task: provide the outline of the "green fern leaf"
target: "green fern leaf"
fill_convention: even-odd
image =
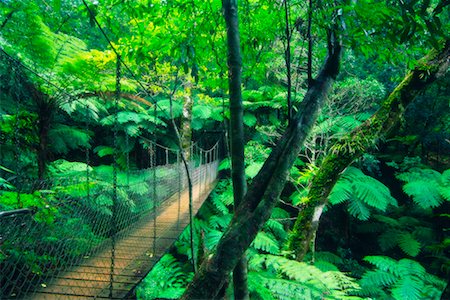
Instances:
[[[379,288],[389,286],[396,282],[398,278],[393,274],[385,271],[379,270],[375,270],[373,271],[367,271],[363,276],[360,282],[362,288],[365,289],[368,287],[374,287]]]
[[[266,280],[262,279],[260,274],[256,272],[249,272],[248,275],[248,285],[249,291],[251,294],[255,294],[262,300],[275,300],[275,299],[272,295],[272,291],[266,287],[264,283],[265,281]]]
[[[383,251],[386,251],[391,249],[398,245],[399,241],[399,236],[404,232],[400,230],[396,229],[389,229],[384,232],[378,236],[378,240],[380,247]]]
[[[354,199],[354,200],[349,202],[348,206],[348,210],[351,215],[359,219],[360,220],[368,220],[370,217],[370,211],[367,205],[358,199]]]
[[[379,221],[390,226],[395,228],[400,226],[400,223],[395,219],[387,216],[381,215],[374,215],[374,218]]]
[[[394,299],[399,300],[418,300],[423,299],[421,296],[421,291],[423,287],[423,283],[421,281],[409,276],[401,278],[397,281],[394,287],[391,291]]]
[[[243,120],[244,124],[248,126],[248,127],[252,127],[256,125],[257,121],[257,119],[254,114],[249,113],[245,113],[243,117]]]
[[[51,150],[55,153],[66,154],[70,150],[80,148],[90,148],[90,134],[84,130],[76,128],[76,127],[60,124],[55,128],[50,129],[48,135],[49,139],[51,142],[50,146]]]
[[[259,171],[262,167],[263,166],[263,162],[254,162],[250,164],[250,165],[246,167],[245,172],[245,173],[247,177],[252,179],[253,178],[257,175]]]
[[[231,220],[232,216],[232,214],[226,214],[228,215],[223,215],[221,216],[217,215],[213,215],[213,216],[209,218],[209,223],[212,228],[217,229],[226,229],[229,224]]]
[[[403,189],[406,194],[412,197],[413,201],[421,207],[425,209],[437,207],[443,203],[442,199],[440,195],[436,181],[422,180],[415,180],[417,181],[412,181],[404,185]]]
[[[439,188],[439,192],[442,198],[443,198],[447,201],[450,201],[450,169],[449,169],[445,171],[444,171],[441,176],[441,183]]]
[[[273,235],[270,234],[262,231],[258,233],[254,240],[252,244],[253,247],[259,250],[261,250],[271,254],[278,254],[280,251],[280,247],[278,242]]]
[[[420,242],[416,240],[414,236],[411,233],[407,232],[403,232],[397,236],[399,246],[402,250],[404,252],[408,255],[414,257],[418,255],[420,251],[421,247],[421,246]]]
[[[287,237],[287,233],[283,225],[283,224],[278,221],[273,219],[269,219],[265,224],[264,227],[265,231],[270,231],[273,235],[282,240],[285,240]]]
[[[344,202],[350,199],[351,197],[352,191],[351,184],[348,182],[342,182],[338,181],[338,182],[332,190],[329,196],[329,200],[331,204],[336,205]]]
[[[338,264],[342,264],[343,262],[342,258],[335,254],[330,252],[322,251],[316,251],[315,254],[316,260],[324,261],[329,262],[335,265]]]
[[[392,274],[399,275],[397,271],[396,273],[397,267],[397,261],[389,257],[385,256],[368,256],[364,257],[364,260],[372,264],[378,268],[379,269],[386,272],[391,272]]]
[[[417,276],[418,278],[422,278],[425,276],[426,272],[425,268],[419,263],[413,260],[404,258],[398,261],[398,265],[396,269],[399,273],[400,276],[404,276],[411,275]]]
[[[353,167],[349,167],[345,171],[332,190],[329,197],[330,203],[335,204],[346,202],[348,202],[348,210],[351,215],[362,220],[366,220],[370,217],[371,213],[370,209],[373,208],[383,211],[385,211],[389,205],[397,206],[397,201],[390,194],[389,189],[376,179],[366,175],[360,170]]]
[[[206,120],[210,118],[212,113],[211,107],[210,106],[202,105],[195,105],[192,110],[193,118],[196,118]]]

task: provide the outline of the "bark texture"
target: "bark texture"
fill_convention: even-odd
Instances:
[[[183,106],[182,111],[181,124],[180,128],[181,146],[183,150],[184,160],[189,161],[191,157],[191,150],[192,130],[191,126],[192,116],[192,110],[194,102],[192,96],[192,85],[189,74],[188,77],[187,82],[185,85],[185,93]]]
[[[327,203],[330,192],[341,174],[353,161],[375,145],[379,141],[385,139],[399,123],[407,105],[411,103],[417,95],[447,71],[449,66],[449,41],[447,41],[441,50],[433,50],[419,62],[418,66],[407,74],[403,80],[383,102],[379,110],[369,119],[335,144],[332,148],[329,155],[325,157],[320,169],[313,179],[308,195],[309,201],[299,214],[290,237],[288,247],[299,261],[303,260],[318,227],[318,220],[313,219],[316,209],[322,207]]]
[[[244,153],[244,146],[243,107],[241,89],[241,75],[242,63],[240,47],[240,39],[237,0],[223,0],[223,9],[227,30],[228,65],[229,89],[230,102],[229,106],[230,110],[230,137],[231,145],[230,150],[232,167],[231,172],[233,187],[234,204],[237,208],[242,201],[247,189],[245,174]],[[247,276],[247,262],[244,254],[234,269],[233,274],[233,279],[234,295],[235,299],[249,299]]]
[[[323,104],[333,82],[338,75],[341,49],[340,43],[333,39],[329,43],[328,56],[316,80],[305,96],[296,115],[276,146],[271,153],[258,174],[253,180],[242,202],[237,208],[230,224],[220,241],[215,252],[205,259],[185,293],[181,299],[214,299],[229,273],[232,271],[244,253],[270,216],[273,209],[277,202],[286,182],[288,174],[308,134],[317,118],[318,112]]]

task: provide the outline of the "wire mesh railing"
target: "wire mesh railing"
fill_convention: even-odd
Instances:
[[[150,260],[158,254],[164,252],[166,245],[162,239],[169,234],[174,225],[183,227],[190,222],[186,207],[189,205],[187,174],[180,160],[176,161],[140,171],[124,173],[119,172],[117,178],[117,186],[113,186],[110,173],[92,174],[90,178],[85,176],[57,177],[45,180],[31,180],[20,183],[20,191],[0,190],[1,204],[17,201],[19,193],[22,205],[27,208],[29,204],[37,205],[26,209],[12,210],[0,213],[0,299],[28,299],[40,293],[54,293],[60,295],[63,300],[65,295],[101,296],[113,298],[115,289],[130,289],[132,285],[124,285],[125,278],[122,274],[126,271],[136,277],[136,260]],[[189,171],[193,187],[194,199],[202,198],[216,178],[218,166],[216,147],[209,151],[200,151],[200,156],[189,162]],[[117,195],[117,204],[113,200],[114,188]],[[174,207],[168,214],[167,207]],[[112,211],[115,204],[115,213]]]

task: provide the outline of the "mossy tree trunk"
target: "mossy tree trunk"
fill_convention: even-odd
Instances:
[[[321,71],[299,106],[299,111],[293,119],[291,124],[287,129],[265,162],[261,170],[253,180],[242,202],[236,209],[233,217],[229,226],[219,242],[215,252],[206,258],[181,299],[214,299],[227,278],[264,224],[269,218],[277,202],[286,182],[290,170],[306,138],[317,118],[319,110],[322,106],[338,73],[341,54],[341,45],[335,38],[335,34],[329,34],[328,55]]]
[[[325,157],[318,172],[313,179],[308,195],[309,201],[299,214],[290,237],[288,247],[294,254],[297,260],[301,261],[309,249],[318,226],[318,218],[314,217],[323,207],[327,203],[329,195],[340,175],[352,162],[374,146],[377,142],[386,138],[399,123],[407,105],[412,102],[417,95],[446,72],[449,66],[449,41],[447,41],[441,50],[433,50],[418,63],[417,67],[408,73],[403,80],[382,103],[380,109],[369,119],[335,144],[330,148],[330,154]]]
[[[230,106],[230,150],[232,167],[231,174],[233,186],[234,206],[238,207],[244,197],[247,188],[245,175],[244,152],[244,146],[243,107],[241,89],[241,75],[242,63],[240,45],[240,39],[238,15],[238,7],[237,0],[223,0],[223,9],[227,30],[228,67]],[[247,276],[247,263],[245,255],[243,255],[234,269],[233,274],[233,279],[234,295],[235,299],[249,299]]]

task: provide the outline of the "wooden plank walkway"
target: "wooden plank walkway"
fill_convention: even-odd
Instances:
[[[117,234],[115,243],[114,282],[112,292],[112,299],[124,299],[151,269],[159,259],[174,242],[189,223],[189,196],[186,188],[179,197],[178,192],[166,201],[166,207],[161,207],[155,222],[151,214],[142,218],[131,226]],[[46,299],[101,299],[110,298],[111,250],[111,241],[107,241],[93,256],[84,258],[68,270],[61,273],[25,299],[41,300]],[[215,182],[206,186],[197,184],[193,189],[193,213],[196,213],[215,186]]]

